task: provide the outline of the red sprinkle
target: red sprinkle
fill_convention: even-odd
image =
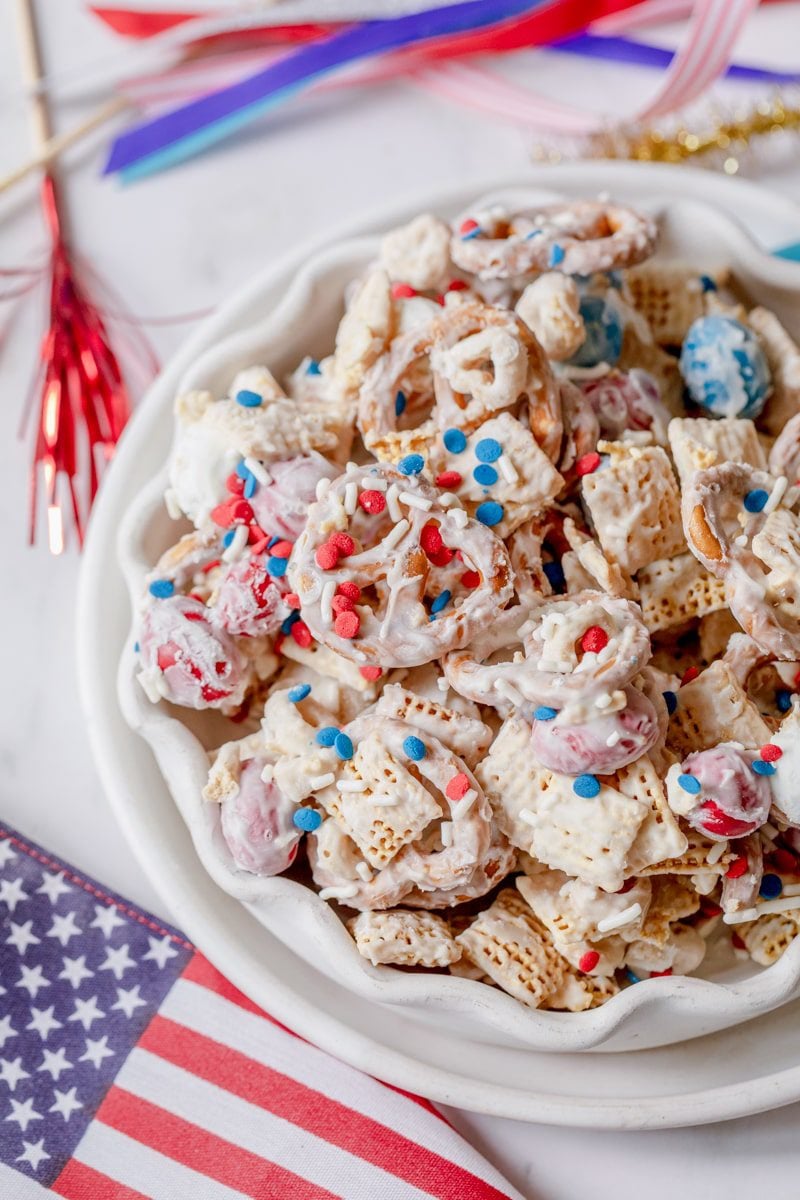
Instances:
[[[583,955],[580,959],[578,965],[579,970],[585,973],[589,973],[596,967],[600,960],[600,954],[595,950],[590,950]]]
[[[336,567],[338,563],[339,557],[337,549],[329,543],[325,543],[318,547],[315,553],[315,559],[318,566],[324,570],[330,570]]]
[[[732,879],[739,878],[745,874],[748,865],[746,856],[738,856],[731,864],[726,872],[726,877]]]
[[[339,555],[345,557],[353,554],[355,547],[355,543],[352,537],[348,534],[339,530],[330,536],[329,544],[335,548]]]
[[[461,224],[458,231],[463,235],[471,232],[479,227],[479,223],[475,220],[471,218],[466,218]]]
[[[596,471],[600,465],[601,459],[600,455],[596,452],[590,452],[578,458],[575,464],[575,471],[578,476],[584,476],[592,473]]]
[[[228,528],[233,522],[233,500],[229,500],[213,508],[211,512],[211,519],[217,525],[224,528]]]
[[[410,298],[416,296],[418,293],[409,283],[399,282],[392,284],[391,291],[393,298]]]
[[[242,496],[244,491],[245,481],[233,471],[226,479],[225,484],[227,491],[232,494],[238,496]]]
[[[285,594],[284,599],[287,605],[292,609],[300,609],[300,601],[299,596],[295,593],[292,592]]]
[[[347,596],[339,594],[334,596],[331,603],[333,611],[338,614],[344,612],[352,612],[356,602]]]
[[[270,550],[271,555],[278,558],[287,558],[291,555],[293,548],[293,543],[287,540],[281,540],[273,545]]]
[[[291,635],[294,641],[302,648],[308,648],[313,640],[311,633],[308,627],[302,620],[298,620],[291,626]]]
[[[673,968],[669,968],[663,971],[650,971],[650,978],[655,978],[669,976],[673,974]]]
[[[266,551],[270,539],[267,536],[257,541],[252,543],[250,551],[252,555],[259,555]],[[251,528],[251,534],[252,532],[252,526]]]
[[[358,498],[358,502],[365,512],[375,515],[383,512],[386,507],[386,498],[380,491],[374,490],[366,490],[361,492]]]
[[[480,576],[479,572],[472,570],[468,570],[461,575],[460,580],[461,584],[466,588],[473,589],[480,584]]]
[[[453,470],[449,470],[443,472],[436,476],[435,482],[438,487],[442,488],[451,489],[457,487],[462,483],[463,477],[458,471]]]
[[[448,292],[454,292],[466,290],[469,288],[469,284],[465,280],[455,279],[448,284],[447,289]]]
[[[771,863],[779,874],[798,874],[798,860],[796,856],[789,851],[783,848],[779,848],[770,855]]]
[[[783,753],[780,747],[772,743],[768,743],[761,747],[760,753],[763,760],[767,762],[774,762],[781,758]]]
[[[422,548],[429,557],[433,554],[437,554],[442,548],[444,543],[439,528],[433,524],[426,524],[423,529],[420,536],[420,544]]]
[[[355,612],[343,611],[336,616],[334,623],[334,628],[337,635],[346,639],[352,639],[356,637],[360,627],[360,620],[358,616]]]
[[[604,649],[608,644],[609,640],[608,634],[599,626],[593,624],[584,634],[581,640],[581,647],[585,653],[593,652],[598,653]]]
[[[248,532],[248,540],[251,545],[258,545],[262,542],[266,544],[272,539],[255,523],[251,523]],[[261,552],[254,549],[251,553]]]
[[[344,581],[339,585],[337,590],[339,594],[355,601],[359,599],[361,594],[361,590],[355,582],[351,581]]]
[[[429,561],[435,566],[442,567],[449,565],[454,556],[454,551],[443,544],[439,550],[428,554]]]
[[[455,802],[461,800],[466,793],[470,790],[470,781],[465,773],[459,772],[450,779],[446,786],[445,790],[447,798]]]
[[[377,666],[361,666],[359,670],[362,677],[369,681],[375,681],[382,676],[382,669]]]
[[[684,673],[680,682],[681,687],[697,678],[700,673],[698,666],[690,666]]]

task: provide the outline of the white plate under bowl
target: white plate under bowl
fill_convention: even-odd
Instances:
[[[658,992],[659,980],[639,984],[597,1012],[620,1009],[600,1034],[574,1036],[575,1015],[528,1013],[506,997],[463,980],[472,994],[457,1020],[436,1001],[421,1009],[416,996],[381,1004],[382,979],[367,976],[369,987],[352,989],[323,974],[291,945],[284,926],[279,939],[265,927],[250,904],[246,907],[220,890],[203,868],[157,767],[142,741],[127,729],[115,702],[114,664],[126,641],[128,615],[123,580],[113,567],[115,534],[145,484],[163,465],[171,436],[170,403],[179,380],[210,346],[268,314],[309,248],[271,269],[200,328],[157,382],[127,431],[92,523],[81,582],[78,637],[82,695],[96,759],[114,809],[134,849],[176,919],[211,960],[257,1002],[300,1033],[342,1057],[394,1083],[461,1107],[530,1119],[610,1127],[634,1127],[716,1120],[792,1101],[800,1095],[800,1070],[788,1068],[786,1040],[771,1059],[761,1046],[751,1059],[745,1050],[758,1029],[784,1029],[795,1004],[738,1031],[666,1050],[642,1050],[628,1056],[561,1054],[557,1073],[531,1044],[553,1048],[602,1044],[608,1049],[646,1045],[654,1025],[668,1021],[673,1031],[675,1006],[687,1016],[678,1038],[743,1019],[784,1002],[790,991],[779,964],[747,984],[761,993],[743,1006],[736,1003],[740,983],[710,984],[700,980],[674,980],[670,997]],[[751,213],[762,237],[788,242],[800,232],[800,212],[753,187],[685,170],[585,164],[539,171],[532,181],[537,187],[573,194],[590,194],[604,187],[635,201],[704,197],[748,222]],[[369,231],[387,226],[426,206],[450,213],[486,187],[472,184],[449,196],[423,197],[360,224]],[[722,221],[739,274],[762,271],[757,251]],[[771,278],[772,304],[798,283],[797,267],[780,262]],[[688,219],[697,220],[696,247],[702,249],[701,210],[684,209]],[[555,1018],[532,1034],[519,1021]],[[281,899],[276,906],[289,922],[291,905]],[[308,930],[300,921],[293,936],[303,942]],[[421,984],[441,982],[421,976],[403,976]],[[697,1021],[698,1003],[709,1015]],[[707,1047],[718,1047],[709,1064]]]

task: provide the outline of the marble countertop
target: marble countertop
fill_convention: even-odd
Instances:
[[[105,136],[99,134],[67,157],[64,184],[72,241],[92,260],[134,313],[163,317],[209,310],[288,244],[405,194],[471,176],[507,176],[528,164],[535,135],[432,98],[408,84],[394,83],[367,91],[343,91],[298,101],[234,142],[173,172],[127,188],[98,178]],[[78,556],[71,551],[56,560],[25,545],[28,448],[17,441],[17,429],[30,387],[43,320],[42,295],[10,316],[0,305],[0,515],[6,564],[4,669],[7,679],[0,701],[0,817],[156,912],[163,907],[124,843],[104,799],[93,768],[77,698],[73,633]],[[695,1200],[745,1193],[767,1180],[774,1200],[796,1195],[796,1107],[725,1125],[671,1132],[622,1134],[581,1132],[453,1113],[454,1122],[533,1200],[577,1200],[590,1190],[594,1200],[627,1200],[646,1190],[651,1200],[681,1194]],[[76,122],[99,101],[76,94],[84,69],[134,52],[89,16],[80,0],[40,1],[47,63],[65,95],[58,114],[60,128]],[[523,56],[507,68],[516,79],[527,79],[535,62],[537,88],[564,97],[579,89],[583,104],[601,103],[622,111],[656,83],[649,73],[555,55]],[[12,5],[0,6],[0,177],[29,156],[29,133],[15,53]],[[33,179],[0,198],[0,269],[42,261],[46,245]],[[796,39],[785,36],[800,26],[800,4],[781,4],[757,14],[739,58],[796,68]],[[758,178],[790,196],[798,194],[800,158],[795,151],[770,152]],[[192,326],[188,322],[153,325],[147,333],[163,362]],[[726,88],[731,103],[753,93]]]

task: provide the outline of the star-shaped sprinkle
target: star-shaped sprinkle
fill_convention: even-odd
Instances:
[[[10,861],[17,857],[17,853],[13,849],[9,839],[0,840],[0,870]]]
[[[131,1018],[135,1010],[139,1007],[146,1006],[147,1002],[139,995],[139,985],[135,985],[134,987],[129,989],[117,988],[118,1001],[112,1007],[112,1011],[119,1010],[123,1012],[127,1018]]]
[[[171,944],[171,939],[168,934],[161,939],[157,939],[148,935],[149,951],[143,955],[142,961],[155,961],[160,968],[163,968],[170,959],[177,956],[177,951]]]
[[[30,1098],[23,1102],[18,1101],[12,1098],[10,1102],[13,1110],[5,1117],[5,1121],[12,1121],[18,1124],[23,1133],[26,1131],[29,1124],[33,1121],[43,1119],[41,1114],[34,1110],[33,1105],[33,1099]]]
[[[93,1022],[104,1017],[105,1013],[97,1006],[97,996],[92,996],[87,1001],[76,997],[74,1012],[68,1018],[69,1021],[79,1021],[83,1027],[85,1031],[89,1031]]]
[[[115,949],[110,947],[106,947],[106,957],[98,970],[108,970],[112,972],[117,980],[122,980],[125,970],[135,968],[135,961],[129,956],[129,945],[125,944]]]
[[[56,904],[60,896],[70,893],[73,890],[67,885],[62,872],[45,872],[43,876],[43,882],[37,890],[37,894],[42,894],[46,895],[52,904]]]
[[[28,899],[28,894],[23,891],[21,879],[16,878],[12,880],[4,880],[0,881],[0,903],[5,904],[13,914],[18,903]]]
[[[14,1091],[17,1083],[26,1078],[30,1078],[30,1074],[21,1067],[22,1060],[21,1056],[13,1060],[0,1060],[0,1082],[6,1083],[9,1087],[10,1091]]]
[[[46,936],[57,938],[62,946],[66,947],[71,938],[78,935],[82,932],[80,927],[76,924],[74,914],[71,910],[65,915],[54,915],[53,919],[53,923]]]
[[[90,923],[90,928],[98,928],[102,930],[105,938],[109,938],[113,932],[114,929],[125,925],[125,921],[120,917],[115,908],[111,906],[95,905],[95,919]]]
[[[7,1015],[0,1018],[0,1050],[4,1047],[5,1043],[8,1039],[17,1035],[17,1030],[11,1024],[10,1016]]]
[[[63,1027],[62,1023],[54,1018],[54,1005],[52,1005],[46,1009],[38,1009],[35,1007],[31,1007],[32,1018],[26,1029],[31,1030],[35,1030],[45,1042],[52,1031]]]
[[[86,1050],[79,1060],[80,1062],[87,1061],[91,1062],[99,1070],[102,1063],[105,1058],[114,1056],[115,1052],[108,1047],[108,1035],[102,1037],[95,1040],[88,1038],[86,1040]]]
[[[60,1113],[66,1122],[74,1111],[77,1111],[83,1108],[83,1103],[77,1100],[76,1091],[76,1087],[73,1087],[67,1091],[62,1092],[57,1089],[54,1090],[55,1101],[48,1111]]]
[[[72,1068],[73,1064],[66,1058],[66,1050],[62,1047],[55,1051],[51,1051],[45,1048],[43,1050],[43,1058],[41,1063],[36,1070],[40,1072],[45,1071],[49,1073],[55,1082],[60,1078],[61,1073]]]
[[[29,995],[35,999],[39,991],[50,986],[50,981],[43,976],[43,969],[40,964],[30,968],[22,963],[20,977],[15,986],[22,988],[28,991]]]
[[[44,1139],[42,1138],[37,1143],[23,1141],[24,1152],[16,1158],[15,1162],[24,1162],[29,1164],[35,1172],[42,1162],[51,1158],[49,1154],[44,1151]]]
[[[24,955],[29,947],[33,945],[40,944],[41,940],[32,933],[33,920],[28,920],[27,922],[19,924],[12,922],[8,924],[12,932],[6,940],[6,945],[13,945],[17,950],[20,955]]]
[[[57,978],[66,980],[76,989],[80,988],[83,981],[94,976],[94,972],[90,970],[86,967],[86,956],[82,955],[75,958],[62,957],[63,969],[59,974]]]

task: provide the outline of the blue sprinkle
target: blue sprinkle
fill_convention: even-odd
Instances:
[[[411,476],[419,474],[424,469],[424,458],[419,454],[410,454],[402,457],[398,464],[398,468],[401,473],[407,476]]]
[[[236,475],[243,480],[247,480],[251,473],[250,472],[245,463],[244,459],[241,459],[236,467]]]
[[[249,500],[255,493],[258,483],[255,477],[251,474],[249,474],[244,486],[243,493],[244,498]]]
[[[417,737],[413,736],[408,736],[403,743],[403,749],[406,755],[414,761],[420,761],[425,757],[427,752],[426,747],[423,741]]]
[[[498,482],[498,473],[493,467],[485,463],[480,463],[473,471],[473,476],[476,482],[483,486],[491,486]]]
[[[407,403],[407,398],[402,390],[398,390],[395,399],[395,414],[398,418],[405,411]]]
[[[431,612],[435,614],[439,612],[447,606],[451,598],[451,593],[449,590],[445,589],[434,599],[431,605]]]
[[[137,642],[135,642],[133,647],[134,653],[138,654],[140,651],[140,644],[137,640]]]
[[[286,574],[288,559],[274,556],[270,556],[267,561],[267,569],[269,574],[277,578],[282,578]]]
[[[778,689],[776,692],[776,704],[780,712],[788,712],[792,706],[792,693],[787,689]]]
[[[549,266],[554,267],[560,264],[565,259],[565,250],[557,243],[551,247],[549,257]]]
[[[322,825],[322,818],[319,812],[312,808],[304,807],[296,810],[292,818],[294,826],[304,832],[314,832]]]
[[[641,982],[640,977],[635,974],[630,968],[626,968],[626,972],[625,973],[627,978],[631,984],[635,984]]]
[[[320,729],[315,736],[315,740],[320,746],[329,747],[333,746],[341,731],[336,727],[331,726]]]
[[[348,760],[352,759],[354,752],[354,747],[351,739],[346,733],[338,732],[333,743],[335,751],[339,758],[343,760]]]
[[[289,635],[293,626],[300,618],[300,612],[297,610],[293,610],[284,620],[281,625],[281,632],[285,635]]]
[[[503,519],[505,512],[503,505],[494,501],[484,501],[477,508],[475,515],[479,522],[487,526],[492,527],[500,523]]]
[[[267,549],[269,550],[281,540],[281,538],[277,536],[273,536],[269,541],[267,545]]]
[[[222,539],[222,543],[225,548],[229,547],[232,543],[235,535],[236,530],[232,528],[227,531],[224,535]]]
[[[460,454],[466,449],[467,443],[467,438],[461,429],[451,428],[444,432],[443,439],[445,447],[448,451],[454,454]]]
[[[783,888],[783,884],[781,879],[777,874],[768,873],[763,876],[759,891],[760,896],[766,899],[775,899],[781,895]]]
[[[769,495],[766,490],[758,488],[751,491],[746,494],[744,498],[744,506],[747,511],[751,513],[756,513],[761,512],[769,499]]]
[[[171,580],[165,579],[159,579],[151,582],[149,586],[149,591],[152,596],[156,598],[169,598],[174,594],[175,590],[174,584]]]
[[[491,463],[500,458],[503,452],[501,444],[496,439],[490,438],[484,438],[479,441],[475,448],[476,458],[483,463]]]
[[[321,375],[321,369],[317,360],[311,359],[308,363],[305,371],[306,375],[313,376],[317,376]]]
[[[543,230],[538,228],[533,230],[526,234],[524,240],[528,241],[532,240],[537,237],[542,236]]]
[[[534,718],[539,721],[549,721],[555,718],[558,714],[558,710],[548,706],[543,705],[538,707],[534,711]]]
[[[590,799],[596,797],[601,790],[601,786],[598,780],[594,775],[588,774],[581,774],[574,779],[573,784],[573,790],[578,797]]]
[[[681,788],[689,794],[696,795],[701,791],[701,784],[699,780],[690,774],[683,773],[678,776],[678,782]]]
[[[672,691],[666,691],[662,693],[667,708],[668,714],[671,716],[676,711],[678,702],[676,693]]]
[[[760,759],[756,759],[751,763],[752,770],[757,774],[763,776],[770,776],[776,773],[776,769],[774,764],[768,762]]]
[[[566,583],[565,576],[561,564],[556,561],[543,563],[543,570],[554,592],[559,593],[565,589]]]
[[[235,398],[237,403],[241,406],[249,408],[254,408],[262,405],[262,396],[253,390],[245,389],[238,391]]]
[[[461,241],[471,240],[478,237],[482,232],[480,226],[476,226],[476,227],[460,234]]]
[[[293,703],[298,703],[306,698],[311,693],[311,685],[304,683],[290,688],[288,692],[288,699]]]
[[[715,292],[718,290],[715,281],[709,276],[705,274],[701,274],[699,277],[699,281],[703,292]]]

